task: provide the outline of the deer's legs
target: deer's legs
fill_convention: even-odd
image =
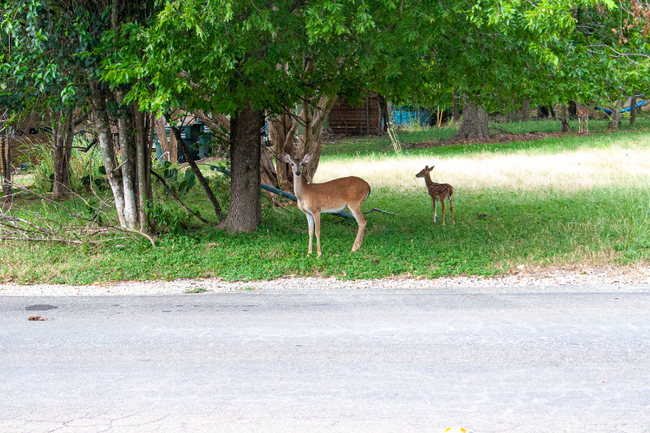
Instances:
[[[308,254],[312,254],[312,240],[314,229],[314,216],[308,213],[305,213],[306,217],[307,217],[308,223],[309,241]]]
[[[449,199],[449,203],[452,219],[452,223],[455,224],[453,212],[453,200],[452,196],[449,196],[448,199]]]
[[[438,218],[437,217],[437,205],[436,198],[434,197],[432,197],[433,203],[433,207],[434,223],[436,223]]]
[[[316,212],[313,217],[314,217],[315,225],[315,229],[317,245],[317,251],[319,258],[321,255],[320,234],[320,212]]]
[[[588,133],[588,116],[585,116],[585,120],[584,118],[585,121],[586,133]]]
[[[445,220],[445,197],[441,196],[440,199],[441,206],[442,212],[442,222],[444,226]]]
[[[355,252],[359,250],[361,246],[363,240],[365,228],[367,222],[361,211],[360,205],[358,208],[353,208],[348,206],[348,208],[351,212],[358,224],[358,232],[354,243],[352,248],[352,252]]]

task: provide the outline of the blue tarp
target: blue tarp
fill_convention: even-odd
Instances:
[[[607,109],[599,107],[596,107],[596,109],[600,110],[606,113],[607,114],[611,114],[612,112],[612,110]],[[642,100],[634,106],[637,108],[645,104],[646,102],[646,100]],[[631,107],[629,107],[624,109],[623,109],[619,112],[622,113],[631,111]]]
[[[413,125],[417,123],[421,126],[428,125],[431,115],[431,113],[425,110],[415,110],[397,109],[393,109],[392,116],[394,120],[394,124],[397,126],[404,126]]]

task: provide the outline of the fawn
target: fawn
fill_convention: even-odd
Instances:
[[[436,210],[437,204],[436,199],[439,198],[442,206],[442,220],[444,225],[445,215],[445,204],[444,200],[448,198],[451,211],[452,221],[455,224],[453,213],[453,205],[452,198],[454,190],[453,186],[449,184],[444,184],[436,183],[431,180],[430,173],[435,166],[429,167],[428,165],[416,175],[416,178],[424,178],[428,192],[433,201],[434,223],[438,220]]]
[[[587,106],[580,104],[576,103],[576,114],[578,119],[579,125],[579,133],[584,133],[582,125],[583,119],[584,121],[587,134],[588,132],[588,123],[589,115],[591,114],[591,110]]]

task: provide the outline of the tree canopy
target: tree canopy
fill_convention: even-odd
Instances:
[[[304,128],[313,123],[322,126],[315,113],[326,112],[339,95],[354,103],[372,90],[394,101],[449,104],[454,93],[464,95],[468,120],[474,109],[499,110],[528,100],[547,105],[572,101],[620,105],[623,96],[641,93],[648,88],[650,4],[639,0],[371,0],[281,0],[258,3],[247,0],[7,0],[2,3],[0,82],[1,104],[20,108],[35,101],[61,113],[76,109],[92,114],[109,174],[118,167],[110,142],[110,124],[120,129],[120,141],[138,140],[125,154],[124,179],[148,175],[136,168],[135,150],[147,147],[145,130],[156,115],[178,109],[218,116],[230,140],[233,185],[230,215],[239,215],[245,223],[226,222],[235,230],[251,231],[260,223],[259,184],[260,161],[259,129],[265,117],[294,116]],[[119,214],[123,196],[143,195],[148,186],[118,185],[117,179],[110,180]],[[127,216],[136,211],[144,218],[144,201],[120,218],[126,226],[135,227],[138,219]],[[303,116],[295,115],[297,105],[302,107]]]

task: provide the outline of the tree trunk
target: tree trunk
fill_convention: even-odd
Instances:
[[[0,174],[3,179],[2,185],[3,193],[6,197],[13,193],[12,185],[11,166],[12,159],[10,142],[9,135],[6,129],[0,133],[0,155],[2,172]]]
[[[616,105],[612,108],[612,112],[610,116],[610,121],[609,121],[607,129],[610,130],[618,130],[619,125],[621,116],[620,111],[618,105]]]
[[[211,114],[211,117],[207,115],[201,110],[196,110],[192,113],[203,121],[203,122],[211,131],[215,135],[222,140],[229,141],[229,137],[228,133],[230,132],[230,121],[225,115],[221,114]]]
[[[337,96],[332,97],[322,96],[319,101],[316,107],[312,107],[311,101],[304,102],[301,114],[302,122],[304,126],[304,131],[301,140],[298,140],[298,145],[292,157],[302,159],[306,153],[312,153],[312,159],[310,163],[303,168],[303,175],[306,181],[311,182],[317,170],[319,164],[322,145],[322,138],[323,126],[326,119],[337,99]]]
[[[630,111],[630,116],[629,125],[632,129],[633,128],[635,123],[636,117],[636,107],[637,100],[636,96],[637,95],[633,96],[631,100]]]
[[[577,112],[577,106],[575,101],[569,101],[568,104],[568,117],[571,118],[576,118]]]
[[[463,96],[463,101],[464,105],[462,121],[458,132],[453,138],[458,139],[485,140],[489,138],[488,123],[488,113],[479,105],[469,102],[465,96]]]
[[[221,207],[208,182],[203,175],[200,170],[191,154],[190,150],[186,145],[182,139],[181,131],[178,127],[172,126],[171,129],[171,137],[174,137],[174,141],[178,143],[184,155],[186,160],[190,166],[213,206],[217,218],[221,219]],[[167,122],[171,124],[170,119],[169,117]]]
[[[93,116],[107,179],[113,193],[116,208],[121,227],[133,230],[140,230],[144,233],[152,232],[153,225],[147,213],[147,205],[152,202],[151,179],[150,171],[151,165],[150,144],[153,139],[152,125],[145,121],[145,114],[140,112],[136,104],[120,105],[120,115],[118,119],[118,132],[120,143],[120,155],[121,163],[118,167],[109,120],[106,100],[123,101],[122,93],[118,91],[113,94],[96,83],[91,83]],[[122,183],[116,175],[121,168]]]
[[[304,167],[303,170],[305,180],[311,183],[312,182],[318,167],[320,161],[320,157],[322,149],[322,128],[317,131],[313,131],[310,137],[310,141],[305,143],[305,149],[303,153],[302,151],[303,156],[308,153],[311,153],[313,156],[311,162]]]
[[[507,122],[517,122],[518,120],[518,112],[515,101],[514,94],[511,96],[511,100],[510,104],[511,110],[506,117]]]
[[[165,129],[165,121],[163,116],[156,118],[154,123],[155,127],[155,131],[158,138],[161,149],[162,157],[162,161],[170,161],[170,143],[167,137]]]
[[[153,206],[153,185],[151,173],[152,173],[153,155],[149,155],[149,153],[146,154],[150,156],[144,159],[147,165],[147,185],[146,196],[150,205]],[[152,147],[154,143],[155,125],[156,115],[152,113],[148,113],[147,117],[149,121],[149,138],[148,145]],[[155,223],[150,217],[148,220],[151,226],[152,232],[156,232],[156,228]],[[151,148],[146,151],[151,152]]]
[[[93,91],[92,97],[93,107],[93,116],[98,135],[98,140],[107,179],[112,191],[115,202],[115,205],[121,227],[127,227],[126,220],[124,216],[124,195],[120,184],[115,175],[116,165],[115,147],[113,142],[107,113],[106,100],[106,96],[98,83],[94,82],[90,84]]]
[[[385,132],[389,131],[388,130],[390,119],[390,114],[388,111],[388,105],[386,100],[384,96],[380,94],[377,94],[380,107],[381,115],[381,116],[383,123],[382,130]]]
[[[138,217],[140,224],[140,230],[144,233],[151,233],[153,228],[147,211],[151,205],[152,198],[149,195],[151,180],[151,174],[150,167],[151,155],[145,119],[145,113],[140,112],[136,103],[133,103],[133,114],[135,119],[136,137],[136,165],[137,181],[138,203]]]
[[[261,175],[261,182],[265,184],[279,188],[279,184],[277,178],[277,174],[275,170],[275,165],[273,161],[273,156],[270,150],[265,147],[261,147],[261,165],[260,169]],[[270,197],[274,194],[267,191]]]
[[[280,156],[285,152],[295,158],[301,158],[308,153],[314,154],[311,162],[303,170],[306,181],[311,181],[317,169],[321,151],[323,136],[323,126],[332,108],[337,101],[337,97],[322,96],[314,109],[310,101],[304,101],[299,120],[294,120],[288,113],[271,119],[271,138],[275,146],[276,162],[276,175],[281,190],[292,191],[293,174],[287,169],[287,165]],[[301,125],[305,128],[297,144],[294,147],[294,139],[297,129]]]
[[[116,91],[116,97],[117,101],[121,106],[121,115],[118,119],[118,129],[121,161],[122,181],[123,185],[124,203],[124,215],[127,226],[130,230],[135,230],[139,228],[138,219],[137,191],[136,168],[136,146],[133,135],[129,132],[133,130],[131,123],[132,111],[127,107],[122,105],[123,95],[121,91]]]
[[[55,132],[53,137],[54,145],[53,155],[54,171],[53,175],[54,177],[53,184],[52,199],[57,200],[64,201],[68,198],[71,186],[70,181],[70,167],[71,151],[74,135],[72,112],[65,115],[65,119],[59,119],[59,123],[53,127]]]
[[[566,104],[562,104],[561,109],[561,131],[564,132],[568,132],[569,130],[569,125],[567,119],[567,113]]]
[[[453,91],[453,96],[452,117],[452,123],[456,123],[460,120],[459,103],[458,88],[454,88]]]
[[[530,101],[526,99],[523,99],[522,103],[521,118],[522,121],[528,121],[530,117]]]
[[[179,141],[179,139],[175,134],[171,133],[170,132],[169,143],[169,160],[172,164],[176,164],[178,161],[178,147],[180,146]],[[181,140],[180,140],[181,143],[183,141]]]
[[[620,122],[621,116],[620,112],[624,103],[624,98],[620,98],[611,102],[611,113],[609,116],[610,120],[607,127],[608,130],[618,130]]]
[[[264,122],[264,112],[253,108],[248,102],[245,107],[236,113],[231,120],[231,153],[230,151],[232,173],[231,188],[231,202],[227,217],[221,226],[231,231],[249,233],[255,231],[262,219],[261,205],[260,178],[261,129]]]
[[[293,176],[288,168],[286,163],[282,160],[282,155],[286,153],[293,156],[293,134],[290,141],[287,138],[293,125],[293,120],[289,114],[283,114],[270,119],[270,136],[271,140],[274,144],[274,148],[276,157],[276,172],[279,188],[286,191],[292,191],[291,185]]]

